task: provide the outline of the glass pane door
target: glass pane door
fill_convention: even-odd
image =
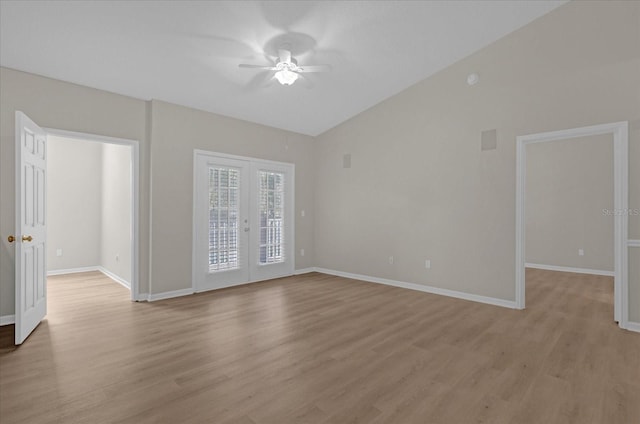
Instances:
[[[255,204],[251,207],[250,216],[255,220],[257,229],[250,235],[251,245],[250,251],[252,255],[250,259],[250,277],[253,282],[292,274],[294,269],[294,239],[293,234],[294,228],[293,203],[293,166],[289,164],[255,161],[251,172],[253,189],[251,196]]]
[[[194,285],[194,291],[204,291],[249,282],[248,258],[249,254],[249,222],[250,162],[240,160],[202,155],[196,155],[195,165],[194,210]]]
[[[194,167],[193,288],[197,292],[285,276],[293,274],[294,267],[293,182],[293,165],[289,164],[213,154],[197,151],[195,155]]]

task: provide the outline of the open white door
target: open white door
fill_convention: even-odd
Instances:
[[[16,227],[15,286],[16,290],[15,303],[15,344],[20,345],[25,340],[45,316],[47,308],[46,289],[46,213],[46,187],[46,133],[23,113],[16,111]]]

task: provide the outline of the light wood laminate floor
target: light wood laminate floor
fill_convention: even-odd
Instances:
[[[534,423],[625,424],[640,423],[640,334],[619,330],[612,320],[612,278],[527,269],[527,310],[519,311],[315,273],[151,303],[130,303],[128,291],[97,272],[49,278],[49,316],[20,348],[4,347],[0,352],[0,423],[27,423],[242,423],[246,424],[329,423],[431,423],[454,424],[477,423]],[[1,328],[5,342],[8,336],[9,327]]]

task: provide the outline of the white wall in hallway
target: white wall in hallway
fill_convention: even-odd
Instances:
[[[527,145],[526,150],[527,165],[526,190],[526,263],[608,271],[614,271],[614,183],[613,160],[613,136],[609,134]]]
[[[49,135],[48,180],[48,232],[47,265],[48,271],[95,267],[101,267],[125,281],[131,282],[131,147],[88,141],[67,139]]]
[[[101,232],[101,258],[100,263],[102,267],[126,281],[131,282],[131,203],[132,199],[131,184],[131,146],[102,143],[103,149],[102,184],[102,209]]]
[[[100,263],[100,251],[102,203],[102,144],[77,140],[72,140],[48,136],[47,212],[47,271],[95,266]],[[55,254],[61,249],[62,257]]]

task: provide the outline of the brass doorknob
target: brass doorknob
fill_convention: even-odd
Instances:
[[[11,236],[8,236],[8,242],[11,243],[15,241],[15,237],[13,235],[9,235]]]
[[[28,235],[30,236],[22,236],[22,241],[24,242],[26,241],[31,242],[33,240],[32,236]]]

